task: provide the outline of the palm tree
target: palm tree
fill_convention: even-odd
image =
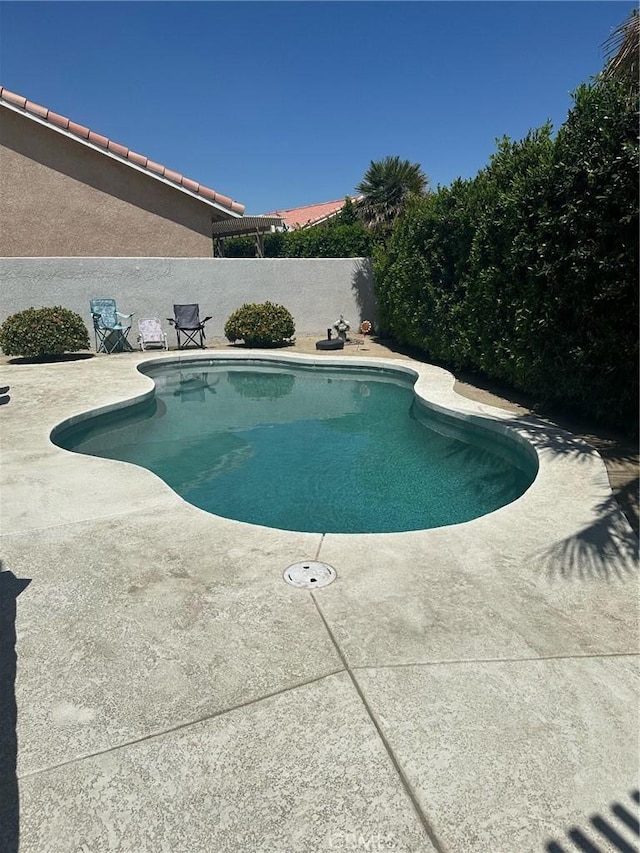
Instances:
[[[366,226],[373,228],[389,229],[405,208],[410,197],[423,195],[427,192],[428,181],[419,164],[389,156],[379,161],[371,161],[370,165],[356,189],[363,196],[358,205],[359,214]]]
[[[603,79],[616,79],[628,84],[632,92],[637,92],[639,83],[638,64],[640,45],[640,17],[637,9],[633,9],[629,15],[611,34],[603,45],[607,59],[607,63],[602,73]]]

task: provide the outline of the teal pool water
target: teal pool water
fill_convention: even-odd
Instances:
[[[523,494],[535,477],[537,465],[531,453],[515,441],[427,409],[415,398],[412,380],[398,372],[360,368],[307,368],[280,363],[212,361],[144,365],[143,372],[155,380],[156,392],[152,399],[54,431],[52,441],[68,450],[135,463],[156,473],[188,502],[217,515],[274,528],[312,532],[394,532],[438,527],[467,521],[504,506]]]

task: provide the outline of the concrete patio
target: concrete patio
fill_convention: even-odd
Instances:
[[[2,440],[2,720],[3,787],[0,850],[23,853],[237,853],[387,850],[450,853],[574,853],[580,835],[601,852],[624,850],[606,826],[631,846],[638,841],[624,813],[637,816],[638,758],[638,540],[613,499],[602,458],[579,438],[527,415],[514,414],[456,394],[449,372],[404,357],[393,362],[419,374],[415,390],[427,400],[462,414],[495,419],[498,430],[512,429],[535,446],[541,467],[534,484],[519,501],[467,524],[411,533],[352,535],[292,533],[235,522],[208,514],[186,503],[152,473],[125,463],[68,453],[49,442],[50,429],[67,418],[149,393],[153,383],[135,368],[160,353],[134,353],[39,365],[1,365],[0,384],[10,386],[10,402],[0,408]],[[281,575],[292,562],[317,559],[334,566],[338,579],[314,593],[289,586]],[[338,362],[334,356],[267,351],[260,357]],[[371,346],[348,356],[364,363],[383,364]]]

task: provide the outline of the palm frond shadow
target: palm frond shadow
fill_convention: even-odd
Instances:
[[[620,509],[617,498],[612,494],[597,506],[598,519],[574,535],[561,540],[544,551],[533,555],[532,562],[537,569],[546,573],[553,580],[622,580],[639,573],[638,558],[638,539]],[[637,488],[637,480],[626,488]]]
[[[620,486],[596,506],[596,520],[573,536],[564,538],[543,551],[534,554],[531,561],[535,569],[557,580],[620,580],[639,574],[638,553],[638,537],[621,508],[632,505],[638,494],[639,481],[637,477]],[[568,456],[580,462],[593,457],[594,448],[582,438],[571,434],[536,416],[528,416],[501,421],[503,424],[525,430],[530,441],[539,450],[551,450],[559,458]],[[498,474],[494,477],[485,473],[484,480],[505,497],[513,487],[508,477]],[[455,443],[449,452],[472,464],[478,452],[474,447],[463,443]],[[633,453],[620,448],[617,461],[629,461],[634,458]]]
[[[550,840],[545,843],[544,850],[548,853],[570,853],[570,850],[582,853],[603,853],[614,850],[620,853],[638,853],[635,839],[640,836],[640,824],[637,805],[640,801],[640,793],[635,789],[630,792],[628,797],[621,797],[619,801],[610,804],[608,810],[604,808],[598,813],[592,814],[578,825],[570,826],[560,844],[557,840]],[[630,840],[633,835],[634,841]]]
[[[504,505],[511,502],[518,493],[522,494],[525,475],[514,464],[498,468],[492,462],[495,458],[495,453],[474,444],[470,444],[465,441],[457,441],[450,444],[443,455],[448,459],[455,459],[457,469],[483,471],[479,476],[479,481],[495,499],[497,505]]]
[[[586,460],[593,457],[594,447],[583,438],[560,428],[554,423],[536,415],[526,415],[520,417],[501,420],[502,424],[526,431],[529,440],[537,450],[550,450],[559,457],[570,457],[578,461]],[[620,456],[626,459],[628,455],[625,450]]]
[[[637,476],[620,483],[596,508],[597,520],[577,534],[562,540],[532,559],[534,564],[553,578],[566,580],[573,578],[611,580],[638,573],[638,556],[637,509],[639,480]],[[524,426],[533,445],[540,450],[551,450],[558,458],[567,456],[579,462],[593,458],[595,448],[583,438],[559,429],[549,422],[535,416],[510,420],[513,425]],[[637,472],[637,453],[629,447],[606,442],[597,449],[609,463],[633,465]]]
[[[353,274],[351,286],[354,293],[360,316],[358,320],[369,320],[375,329],[377,322],[376,299],[373,284],[373,266],[370,259],[360,259],[357,264]]]

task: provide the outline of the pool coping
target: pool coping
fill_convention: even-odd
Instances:
[[[283,365],[296,364],[314,367],[343,367],[395,371],[412,379],[414,392],[419,401],[429,409],[475,425],[513,441],[536,457],[537,472],[533,482],[520,498],[486,515],[490,516],[510,508],[526,512],[531,497],[553,490],[557,501],[573,500],[574,486],[563,474],[558,475],[557,456],[559,449],[566,446],[575,455],[579,455],[583,468],[589,466],[589,490],[581,496],[596,508],[609,498],[611,490],[605,466],[598,452],[585,442],[576,441],[569,432],[538,417],[530,415],[515,415],[499,408],[463,397],[454,390],[455,376],[443,368],[409,359],[351,356],[347,358],[335,355],[316,357],[308,354],[275,352],[267,350],[252,353],[244,351],[224,352],[188,350],[171,353],[144,352],[133,363],[137,375],[147,381],[146,390],[107,404],[75,413],[51,427],[50,440],[58,432],[97,415],[105,414],[149,399],[154,395],[155,383],[139,368],[148,364],[159,365],[180,363],[241,362]],[[480,520],[473,519],[461,524],[471,524]],[[367,533],[331,535],[374,535]],[[376,535],[404,535],[400,532]]]

